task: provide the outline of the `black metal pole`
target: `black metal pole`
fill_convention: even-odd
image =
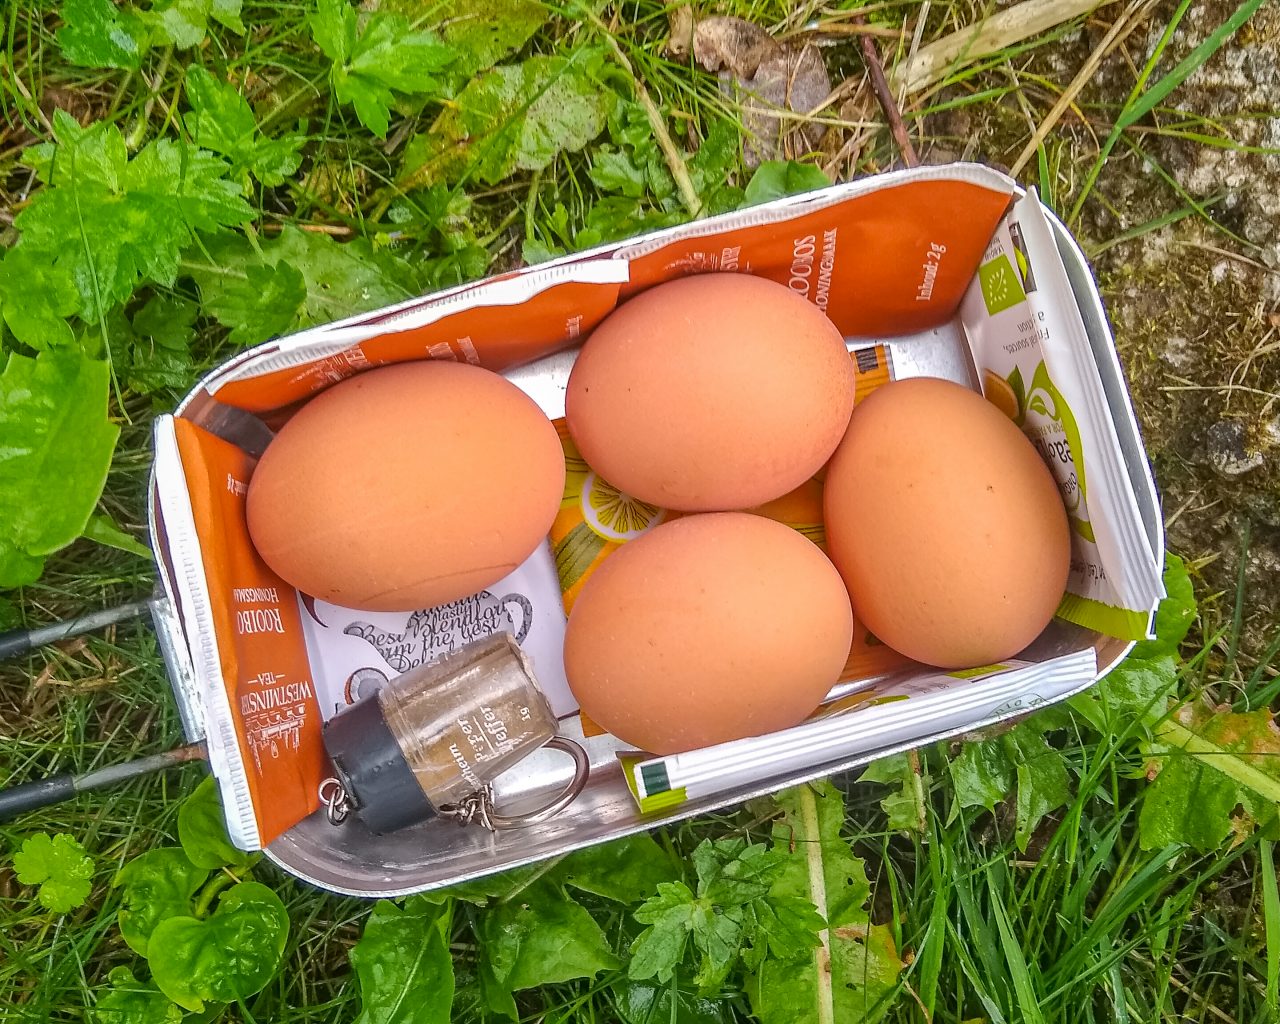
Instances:
[[[207,749],[204,741],[120,764],[109,766],[78,775],[65,773],[0,790],[0,822],[24,813],[67,800],[84,792],[115,785],[140,776],[163,770],[194,760],[207,759]]]
[[[151,599],[145,599],[87,613],[76,618],[29,629],[17,629],[0,634],[0,661],[20,655],[43,646],[148,614],[151,606]]]

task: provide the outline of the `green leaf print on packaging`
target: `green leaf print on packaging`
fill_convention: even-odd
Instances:
[[[1090,543],[1095,543],[1094,531],[1088,517],[1086,476],[1079,430],[1071,409],[1050,378],[1045,363],[1041,360],[1037,365],[1025,403],[1025,412],[1034,412],[1056,424],[1063,436],[1056,438],[1042,430],[1036,430],[1033,422],[1029,435],[1053,470],[1058,481],[1072,530]]]
[[[1021,427],[1024,421],[1027,405],[1025,389],[1025,385],[1019,368],[1015,366],[1007,378],[1007,382],[1014,394],[1018,413],[1016,420],[1017,424]]]
[[[1024,301],[1026,296],[1018,275],[1006,255],[1002,254],[979,267],[979,278],[985,306],[989,315],[993,316]]]

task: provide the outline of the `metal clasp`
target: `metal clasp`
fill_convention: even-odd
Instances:
[[[463,825],[478,823],[490,831],[509,830],[525,827],[547,820],[565,808],[579,796],[588,781],[590,765],[587,754],[579,744],[562,736],[553,736],[544,746],[558,749],[570,754],[575,763],[574,775],[568,783],[547,803],[531,811],[516,815],[504,815],[497,812],[494,805],[492,787],[488,786],[456,803],[439,807],[439,815]]]
[[[344,822],[351,812],[353,805],[349,794],[337,778],[331,777],[322,781],[319,787],[318,792],[321,803],[325,806],[327,820],[333,825],[339,825]]]

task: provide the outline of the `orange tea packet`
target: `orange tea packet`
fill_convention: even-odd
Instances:
[[[247,485],[257,461],[241,449],[182,419],[164,418],[158,425],[157,458],[179,455],[186,482],[185,496],[171,491],[164,498],[165,525],[172,543],[190,532],[202,538],[201,556],[182,567],[189,590],[181,611],[196,649],[192,653],[209,710],[207,741],[232,836],[244,849],[264,846],[319,807],[318,789],[327,765],[321,737],[321,716],[305,645],[296,591],[269,569],[250,543],[244,512]]]

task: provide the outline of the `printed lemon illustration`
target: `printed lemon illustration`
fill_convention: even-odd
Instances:
[[[1019,417],[1019,412],[1017,396],[1011,384],[992,370],[987,369],[984,374],[983,387],[985,398],[1012,420],[1016,422]]]
[[[581,511],[588,526],[599,536],[610,541],[623,542],[633,539],[664,519],[665,510],[625,495],[592,472],[588,472],[582,483],[581,498]]]

